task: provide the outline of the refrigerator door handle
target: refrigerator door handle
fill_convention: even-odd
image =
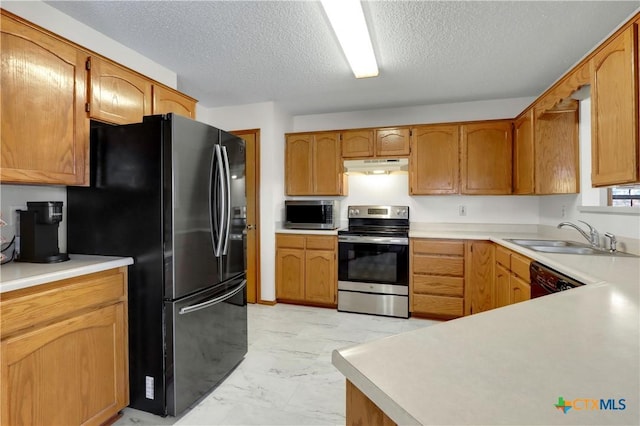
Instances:
[[[217,241],[214,237],[214,253],[216,257],[220,257],[222,253],[223,235],[224,229],[223,227],[225,222],[224,213],[226,210],[226,203],[225,184],[222,153],[220,145],[215,145],[214,151],[215,155],[214,156],[217,162],[218,180],[218,188],[214,189],[220,197],[220,205],[217,205],[216,201],[216,197],[211,196],[213,198],[210,204],[212,211],[214,208],[217,214],[215,216],[211,211],[211,221],[213,222],[214,215],[218,220],[217,223],[212,225],[212,236],[214,231],[217,237]],[[212,181],[215,179],[212,175]]]
[[[231,188],[230,171],[228,155],[226,147],[222,146],[222,154],[224,162],[225,170],[225,178],[226,189],[225,193],[226,199],[226,217],[224,237],[224,245],[222,249],[222,255],[227,255],[228,251],[230,227],[231,223]]]
[[[212,244],[214,251],[214,255],[218,256],[216,249],[217,245],[216,236],[216,229],[214,226],[214,214],[213,216],[215,198],[214,194],[215,172],[216,158],[217,160],[217,153],[214,146],[212,154],[210,167],[209,192],[209,216],[210,232]]]
[[[223,302],[235,296],[246,287],[247,281],[245,278],[239,285],[229,292],[223,295],[216,298],[212,299],[193,305],[181,308],[178,314],[182,315],[197,311]]]

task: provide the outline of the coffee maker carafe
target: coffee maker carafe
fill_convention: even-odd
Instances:
[[[27,202],[27,210],[20,210],[20,252],[16,261],[39,263],[55,263],[69,260],[68,253],[60,253],[58,243],[58,230],[59,224],[62,220],[62,210],[63,202],[59,201],[46,201],[44,202]]]

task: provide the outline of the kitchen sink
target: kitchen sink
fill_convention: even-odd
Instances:
[[[629,257],[639,257],[632,254],[621,252],[612,253],[606,250],[599,250],[586,244],[571,241],[557,240],[538,240],[516,239],[509,239],[505,240],[532,250],[540,252],[559,254],[597,255],[602,256]]]
[[[541,247],[590,247],[584,244],[571,241],[557,240],[518,239],[509,239],[506,241],[509,241],[519,245],[528,247],[532,246]]]

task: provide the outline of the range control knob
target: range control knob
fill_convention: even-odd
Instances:
[[[349,213],[349,215],[359,215],[359,209],[351,209]]]

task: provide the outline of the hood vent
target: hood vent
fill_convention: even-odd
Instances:
[[[351,160],[344,160],[344,166],[346,173],[377,174],[388,174],[392,172],[408,172],[408,158],[403,158],[397,159],[393,159],[373,159]]]

